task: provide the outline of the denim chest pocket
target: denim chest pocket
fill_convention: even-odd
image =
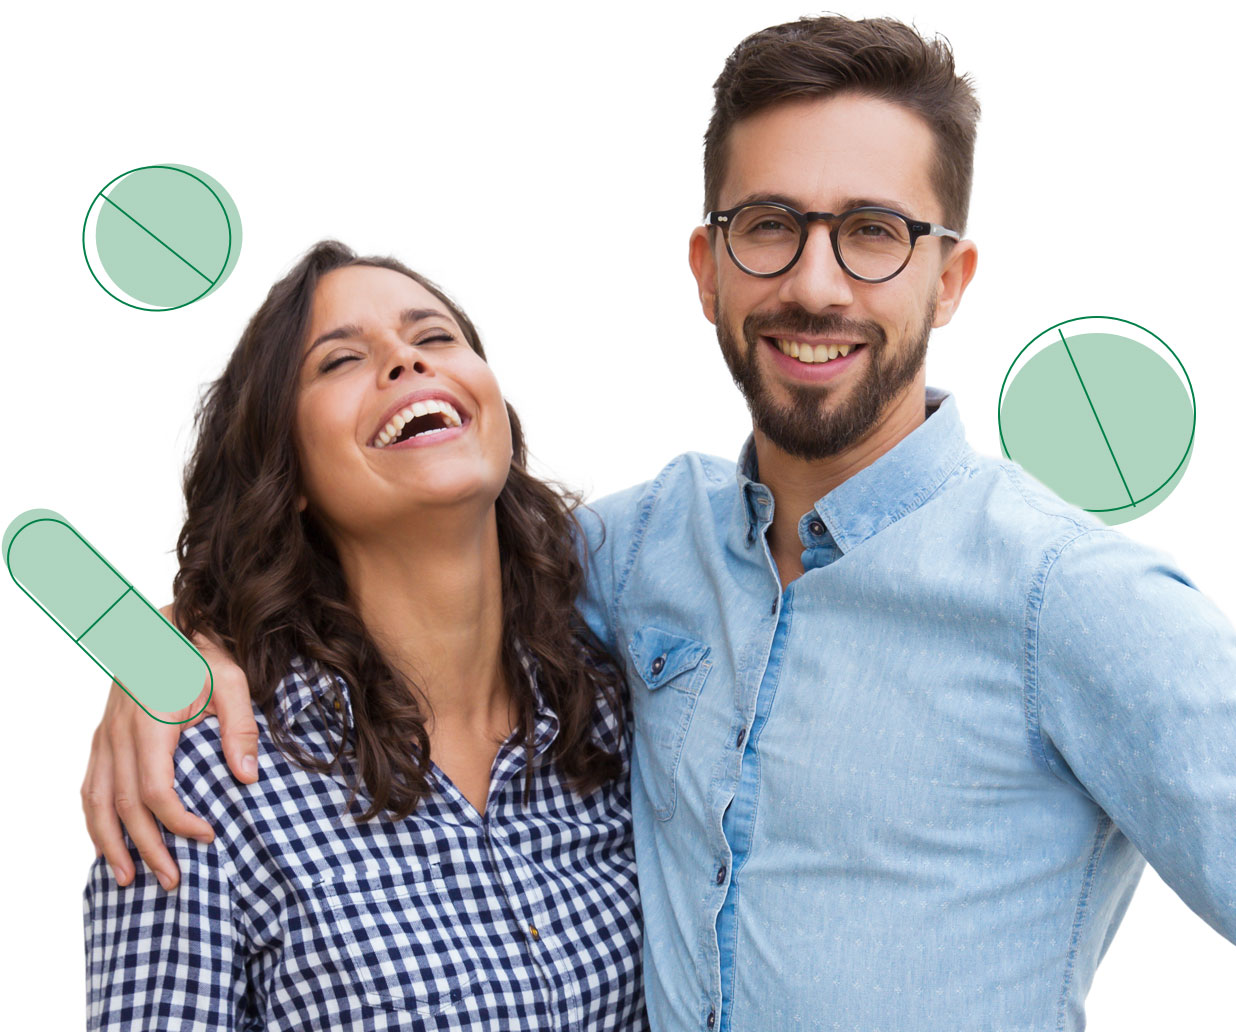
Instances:
[[[320,923],[320,947],[339,957],[341,970],[352,977],[352,985],[342,989],[357,991],[370,1006],[428,1017],[449,1013],[460,1007],[475,989],[478,975],[476,959],[468,952],[464,917],[452,903],[437,862],[421,869],[331,874],[312,882],[309,892]]]
[[[708,657],[710,650],[704,643],[647,625],[637,632],[629,643],[628,649],[638,681],[633,684],[634,729],[637,740],[633,773],[638,777],[658,820],[670,820],[676,807],[678,769],[683,747],[699,695],[711,667]]]

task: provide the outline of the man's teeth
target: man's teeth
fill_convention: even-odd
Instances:
[[[782,353],[799,361],[809,364],[816,364],[826,362],[838,357],[843,357],[849,354],[858,345],[829,345],[821,344],[813,346],[809,344],[801,344],[796,341],[787,341],[783,339],[773,338],[774,342]]]
[[[429,435],[462,425],[462,421],[457,411],[449,402],[437,398],[423,401],[419,401],[396,413],[381,430],[375,439],[374,447],[383,448],[398,438],[405,426],[415,418],[434,413],[440,413],[446,425],[423,430],[412,436],[417,437]]]

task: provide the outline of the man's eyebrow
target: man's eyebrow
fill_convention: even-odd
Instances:
[[[888,198],[869,197],[853,197],[845,199],[842,203],[842,211],[863,207],[878,207],[889,208],[906,216],[909,212],[909,206],[900,201]]]
[[[351,338],[363,336],[364,330],[356,324],[345,324],[329,331],[316,338],[306,353],[306,358],[320,345],[334,340]],[[433,308],[411,308],[403,311],[400,315],[400,325],[404,326],[430,318],[447,318],[445,313]]]
[[[856,208],[873,206],[888,208],[903,214],[908,214],[908,208],[904,203],[891,199],[868,196],[866,197],[851,197],[843,199],[833,213],[836,214]],[[775,193],[752,193],[737,202],[733,207],[764,202],[779,203],[801,212],[806,210],[799,199]]]
[[[747,195],[730,207],[736,208],[744,205],[765,202],[778,203],[801,211],[799,200],[786,195],[758,192]]]

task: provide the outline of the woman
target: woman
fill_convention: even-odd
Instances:
[[[168,894],[139,866],[134,886],[117,888],[101,860],[94,868],[85,899],[91,1028],[164,1028],[197,1021],[211,1028],[643,1028],[639,984],[639,928],[619,678],[579,624],[572,607],[582,576],[571,542],[570,502],[527,474],[520,424],[502,398],[471,321],[432,284],[390,259],[360,259],[339,243],[317,245],[272,289],[204,403],[185,483],[187,517],[178,545],[176,621],[185,631],[214,634],[249,677],[261,735],[261,782],[239,786],[224,766],[214,721],[187,730],[177,752],[177,790],[216,827],[214,843],[174,840],[183,883]]]

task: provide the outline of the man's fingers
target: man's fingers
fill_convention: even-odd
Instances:
[[[252,783],[258,780],[258,730],[253,714],[247,679],[231,654],[214,638],[198,632],[190,639],[210,667],[213,685],[210,701],[204,712],[216,714],[219,719],[223,751],[229,767],[235,776],[244,783]],[[171,621],[173,606],[169,604],[160,610]]]
[[[237,778],[247,783],[258,781],[257,753],[258,749],[258,730],[246,686],[242,696],[218,694],[217,705],[223,748],[229,767]]]
[[[99,728],[95,733],[88,765],[81,789],[81,800],[89,834],[96,850],[96,857],[103,854],[119,886],[127,885],[134,875],[130,854],[124,839],[121,825],[116,813],[113,789],[112,758],[106,737]]]
[[[133,739],[135,748],[140,802],[163,826],[176,835],[195,838],[206,844],[213,840],[213,829],[206,821],[188,812],[184,807],[174,787],[175,775],[173,757],[179,735],[179,727],[162,725],[146,717],[137,724]]]
[[[115,810],[142,858],[165,889],[173,889],[179,883],[179,869],[167,849],[160,830],[152,815],[142,801],[136,754],[131,741],[127,744],[114,748]]]
[[[211,639],[196,635],[193,640],[210,666],[214,681],[214,687],[209,710],[218,715],[223,749],[229,767],[238,779],[247,783],[258,781],[258,728],[254,718],[247,679],[232,657]]]

